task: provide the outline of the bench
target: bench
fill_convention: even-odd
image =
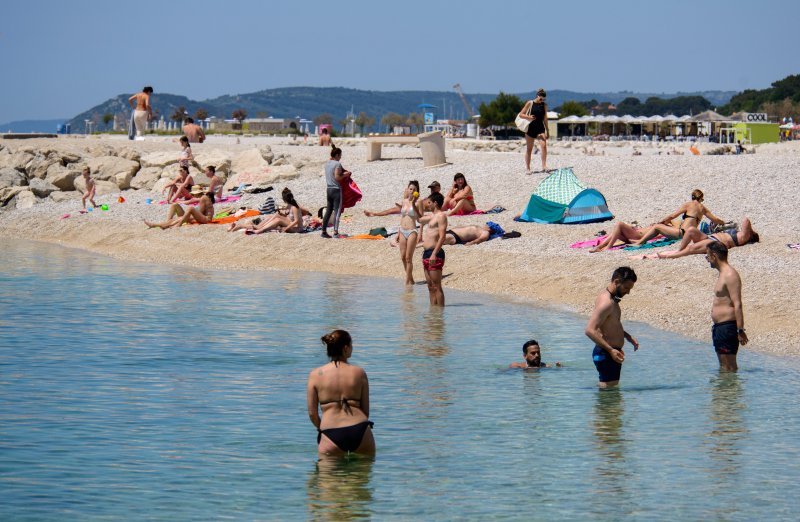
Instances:
[[[416,136],[404,135],[373,135],[367,137],[367,161],[373,161],[381,159],[382,144],[418,144],[420,139]]]

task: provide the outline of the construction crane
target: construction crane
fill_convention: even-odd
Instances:
[[[458,95],[470,119],[472,119],[475,115],[475,110],[471,107],[461,89],[460,83],[458,83],[452,86]]]

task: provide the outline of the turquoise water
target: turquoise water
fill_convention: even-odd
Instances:
[[[0,520],[256,519],[261,520],[427,519],[614,520],[696,519],[721,520],[794,520],[798,509],[800,407],[796,399],[800,375],[798,360],[741,352],[739,375],[719,375],[710,345],[635,324],[628,325],[643,347],[626,359],[621,390],[600,392],[582,317],[448,290],[448,307],[441,313],[429,312],[425,287],[406,293],[396,280],[365,280],[321,274],[221,272],[132,264],[48,245],[4,241],[0,261]],[[339,326],[354,334],[354,362],[369,372],[378,455],[375,461],[316,462],[315,431],[306,416],[305,387],[308,370],[326,361],[319,336]],[[528,371],[505,369],[509,362],[521,359],[521,344],[531,336],[541,341],[544,361],[561,361],[565,368]]]

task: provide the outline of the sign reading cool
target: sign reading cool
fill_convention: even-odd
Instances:
[[[745,119],[746,122],[752,122],[767,123],[769,122],[767,113],[747,113]]]

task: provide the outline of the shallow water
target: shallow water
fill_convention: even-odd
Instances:
[[[637,324],[628,325],[643,347],[627,354],[620,391],[598,391],[582,317],[450,290],[447,309],[431,313],[423,285],[408,294],[396,280],[370,280],[321,274],[221,272],[130,264],[55,246],[4,241],[0,261],[0,519],[323,519],[517,519],[526,520],[627,519],[792,520],[798,509],[800,411],[795,396],[800,380],[798,360],[741,352],[739,374],[718,374],[712,347]],[[354,362],[369,372],[377,459],[316,462],[315,431],[306,416],[305,386],[308,370],[326,361],[319,336],[339,326],[354,335]],[[541,342],[546,362],[562,361],[564,369],[506,370],[509,361],[521,360],[521,344],[532,336]]]

